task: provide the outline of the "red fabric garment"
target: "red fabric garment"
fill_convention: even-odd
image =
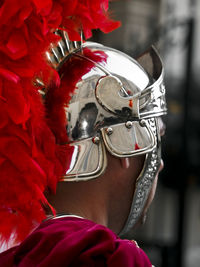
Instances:
[[[69,216],[71,217],[63,217],[46,221],[44,222],[20,245],[10,249],[0,254],[0,266],[10,267],[12,266],[27,267],[60,267],[58,266],[66,267],[70,266],[93,267],[103,266],[114,267],[148,267],[152,266],[146,254],[131,241],[119,239],[112,231],[105,227],[88,220]]]

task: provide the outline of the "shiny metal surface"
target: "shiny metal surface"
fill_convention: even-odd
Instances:
[[[131,121],[132,127],[127,128],[126,123],[119,124],[111,126],[113,131],[112,134],[107,134],[107,128],[101,129],[102,136],[107,149],[112,155],[119,157],[129,157],[139,155],[150,152],[155,148],[156,144],[156,137],[153,132],[148,122],[143,120],[142,127],[139,121]]]
[[[153,80],[153,84],[152,84],[145,89],[142,93],[140,100],[140,111],[141,117],[145,118],[164,115],[167,111],[165,95],[165,86],[163,81],[164,73],[162,62],[158,54],[158,53],[154,47],[151,47],[145,54],[139,58],[138,57],[138,61],[149,74],[152,78]]]
[[[68,170],[64,177],[64,181],[76,181],[80,174],[81,174],[81,180],[89,180],[96,177],[100,176],[105,169],[107,165],[107,160],[105,150],[105,148],[102,142],[96,142],[92,139],[94,138],[89,138],[89,139],[82,141],[70,144],[73,148],[73,152],[71,162]]]
[[[94,136],[102,127],[113,125],[130,120],[159,116],[166,113],[166,108],[162,78],[163,75],[162,70],[159,77],[152,85],[148,74],[139,66],[137,62],[120,52],[107,48],[90,43],[89,46],[92,52],[99,51],[106,53],[107,61],[103,63],[95,63],[95,67],[90,70],[77,84],[76,89],[66,110],[68,135],[70,137],[70,141],[75,141],[80,140]],[[117,56],[119,54],[118,65],[124,67],[121,69],[127,70],[123,77],[113,71],[117,71],[116,65]],[[89,60],[84,57],[84,48],[88,48],[86,43],[83,49],[83,53],[82,57],[86,60]],[[121,58],[124,58],[125,66],[122,66]],[[128,71],[132,67],[133,69],[131,75]],[[81,56],[75,53],[72,57]],[[113,58],[110,58],[112,54]],[[111,74],[111,69],[113,70]]]
[[[128,218],[124,226],[119,235],[122,238],[133,238],[134,226],[140,217],[142,213],[149,195],[151,188],[159,168],[161,163],[161,144],[159,140],[160,139],[159,135],[159,130],[156,119],[150,119],[149,122],[155,135],[159,137],[157,140],[157,144],[155,148],[149,153],[146,156],[146,157],[143,169],[138,177],[132,203]]]
[[[68,35],[66,31],[58,30],[54,33],[62,38],[58,41],[57,45],[52,44],[49,50],[49,51],[46,52],[47,61],[51,63],[51,64],[55,69],[59,68],[62,63],[66,58],[69,55],[74,51],[75,51],[80,48],[80,44],[78,42],[69,40]]]
[[[139,95],[141,94],[134,94],[134,96],[130,96],[119,79],[116,77],[109,75],[99,79],[97,83],[95,92],[97,100],[102,107],[107,110],[118,116],[123,116],[124,114],[123,109],[127,109],[130,110],[130,116],[133,117],[139,118]],[[125,97],[120,94],[125,93],[127,97]]]
[[[65,108],[67,120],[66,128],[70,143],[85,141],[85,150],[90,151],[90,147],[86,141],[89,138],[95,137],[97,135],[102,135],[99,142],[104,142],[109,152],[116,156],[122,157],[142,154],[151,152],[155,146],[155,136],[152,135],[151,127],[146,123],[145,127],[140,124],[141,119],[159,116],[166,113],[165,92],[163,82],[163,74],[162,63],[153,47],[138,60],[149,58],[152,67],[148,71],[152,73],[152,78],[135,60],[120,52],[94,43],[85,43],[83,46],[80,53],[76,51],[71,54],[70,61],[77,57],[91,61],[84,55],[84,49],[90,49],[93,53],[101,51],[104,55],[107,61],[99,62],[94,62],[94,67],[85,74],[77,84],[69,104]],[[80,180],[85,177],[85,173],[77,172],[76,178],[74,178],[74,172],[68,171],[65,176],[65,180]],[[134,128],[128,132],[124,124],[128,121],[132,121]],[[111,126],[117,130],[110,136],[106,135],[106,129]],[[139,139],[139,149],[134,149]],[[153,61],[157,62],[156,68]],[[77,162],[77,166],[82,165]],[[145,62],[142,62],[145,68]]]

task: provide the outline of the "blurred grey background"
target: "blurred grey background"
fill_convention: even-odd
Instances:
[[[200,54],[199,50],[200,44],[200,0],[122,0],[112,2],[113,17],[122,21],[122,27],[107,36],[96,31],[94,40],[123,51],[134,57],[145,51],[151,44],[155,45],[161,54],[165,69],[165,82],[167,90],[168,116],[164,119],[167,126],[166,135],[163,139],[163,157],[165,164],[165,168],[160,175],[156,196],[149,212],[146,224],[136,231],[135,238],[148,255],[152,262],[157,267],[200,267],[200,148]]]

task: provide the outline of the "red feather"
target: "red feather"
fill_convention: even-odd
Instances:
[[[66,146],[57,146],[54,134],[58,132],[62,135],[62,131],[52,123],[53,119],[47,120],[43,103],[37,89],[33,84],[34,77],[41,77],[46,84],[53,79],[59,84],[59,75],[46,62],[44,52],[48,50],[50,43],[58,41],[58,36],[54,34],[55,29],[65,28],[72,40],[80,40],[80,29],[84,32],[86,39],[92,35],[91,31],[98,28],[104,32],[108,32],[119,26],[119,22],[115,22],[108,17],[108,0],[26,0],[22,1],[16,0],[2,0],[0,4],[0,100],[0,215],[0,235],[3,242],[8,241],[12,233],[17,241],[23,240],[32,229],[45,218],[44,206],[49,204],[44,195],[44,191],[48,188],[55,192],[57,183],[70,161],[72,151]],[[71,81],[69,91],[74,89],[73,81]],[[84,74],[80,72],[76,80]],[[69,101],[69,94],[64,100]],[[54,116],[50,113],[48,117]]]

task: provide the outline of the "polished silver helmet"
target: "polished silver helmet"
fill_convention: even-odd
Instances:
[[[65,112],[66,118],[64,127],[68,138],[67,142],[72,149],[72,154],[70,163],[63,177],[64,181],[80,181],[92,179],[100,176],[105,170],[107,165],[106,150],[113,155],[117,157],[129,157],[146,154],[146,157],[143,170],[138,178],[130,213],[126,223],[121,233],[121,237],[127,237],[140,216],[143,209],[154,179],[160,165],[160,136],[157,118],[166,113],[165,90],[163,82],[163,70],[162,63],[155,48],[151,47],[149,50],[136,60],[117,50],[92,42],[86,42],[77,47],[76,43],[69,42],[65,33],[58,33],[62,36],[62,40],[47,53],[48,58],[60,75],[62,85],[67,87],[66,76],[71,77],[77,72],[73,67],[74,62],[78,62],[80,70],[84,66],[90,66],[85,68],[70,94],[70,99],[67,104],[62,102],[62,107]]]

